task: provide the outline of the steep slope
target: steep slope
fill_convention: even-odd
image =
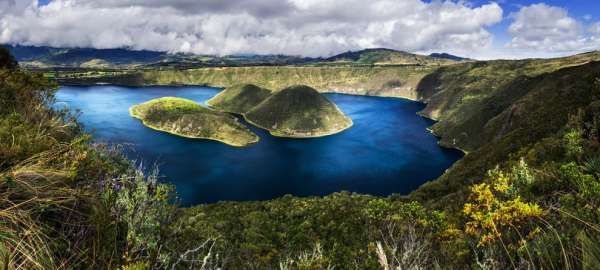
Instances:
[[[130,114],[134,117],[142,120],[143,124],[154,129],[185,137],[215,140],[234,146],[245,146],[256,142],[260,139],[234,117],[228,114],[210,110],[190,100],[172,97],[165,97],[156,99],[130,107]]]
[[[352,126],[352,120],[344,115],[337,107],[336,105],[320,94],[314,89],[307,86],[298,85],[283,89],[278,91],[248,112],[245,116],[248,121],[253,124],[263,128],[269,130],[272,135],[286,137],[316,137],[329,135],[340,132]]]
[[[436,67],[432,66],[338,66],[334,67],[316,66],[283,66],[263,67],[241,67],[205,68],[182,70],[146,70],[133,75],[129,85],[205,85],[217,87],[229,87],[242,83],[253,84],[270,89],[280,89],[294,85],[300,84],[309,86],[323,92],[331,92],[366,95],[404,97],[412,99],[417,99],[416,90],[418,84],[424,76],[433,72]],[[67,78],[63,81],[76,84],[81,83],[87,84],[102,81],[110,81],[110,78],[103,77],[101,78],[90,78],[89,82],[81,79],[72,81]]]
[[[472,62],[443,67],[428,75],[423,78],[416,89],[417,100],[427,103],[427,107],[419,114],[439,121],[431,127],[432,132],[441,137],[441,145],[460,148],[466,151],[473,151],[488,141],[482,135],[482,129],[490,119],[506,109],[523,96],[531,91],[530,81],[544,73],[553,72],[563,68],[580,65],[593,61],[600,61],[600,52],[595,52],[568,57],[552,59],[505,60]]]
[[[214,97],[207,101],[206,104],[213,108],[223,111],[239,114],[245,114],[260,103],[266,99],[271,95],[271,91],[252,84],[242,84],[229,87],[222,91]]]
[[[433,75],[445,85],[436,89],[441,92],[430,96],[429,101],[436,101],[439,110],[432,110],[429,106],[423,114],[439,116],[440,121],[433,128],[434,133],[441,134],[444,144],[466,148],[471,152],[456,163],[443,175],[438,180],[427,183],[411,194],[412,198],[430,202],[436,206],[452,208],[455,202],[463,202],[467,196],[469,184],[480,182],[484,178],[486,171],[493,169],[497,165],[509,160],[510,156],[531,147],[536,143],[555,136],[560,130],[564,129],[570,119],[584,111],[588,111],[598,106],[600,95],[600,62],[593,62],[578,66],[566,67],[555,71],[532,76],[520,75],[501,83],[497,81],[507,78],[499,77],[494,80],[487,78],[483,82],[497,82],[493,84],[478,85],[483,89],[467,88],[472,92],[486,93],[485,97],[468,99],[461,103],[459,97],[469,96],[461,92],[474,81],[464,78],[470,73],[478,73],[480,66],[499,71],[489,65],[519,65],[499,72],[510,71],[517,74],[527,74],[526,68],[532,63],[524,62],[479,63],[464,70],[461,76],[455,77],[447,70],[443,70]],[[540,73],[552,61],[556,64],[558,60],[535,61],[540,69],[528,74]],[[454,92],[446,104],[439,101],[443,91]],[[467,80],[462,84],[452,80]],[[575,63],[579,56],[570,63]]]

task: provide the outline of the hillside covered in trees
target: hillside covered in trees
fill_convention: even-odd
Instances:
[[[428,104],[422,114],[440,121],[431,128],[444,145],[460,148],[469,153],[442,176],[406,196],[377,197],[341,192],[322,197],[299,198],[290,196],[263,202],[223,202],[186,208],[177,207],[176,189],[158,182],[156,173],[145,174],[139,165],[124,158],[118,146],[97,144],[82,130],[73,112],[51,109],[56,83],[21,68],[3,48],[0,52],[0,265],[6,269],[435,269],[595,269],[600,261],[600,64],[595,54],[548,60],[469,62],[432,69],[417,81],[414,96]]]

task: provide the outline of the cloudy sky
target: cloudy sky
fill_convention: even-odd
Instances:
[[[398,0],[158,0],[0,0],[0,43],[66,47],[125,48],[221,55],[245,53],[270,54],[276,53],[309,56],[328,56],[344,51],[364,48],[383,47],[420,53],[445,52],[481,59],[504,58],[549,57],[565,55],[600,49],[600,9],[596,0],[547,0],[542,2],[525,0],[472,1]]]

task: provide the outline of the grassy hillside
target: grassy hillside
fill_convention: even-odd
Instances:
[[[432,88],[421,88],[422,99],[439,101],[429,104],[424,113],[435,112],[441,123],[451,127],[461,121],[452,122],[445,117],[455,110],[464,110],[465,115],[483,123],[464,130],[467,134],[477,134],[470,152],[437,180],[426,184],[407,197],[393,196],[383,199],[344,194],[336,194],[313,200],[288,197],[267,202],[223,203],[194,207],[185,212],[180,221],[186,225],[186,237],[201,231],[215,232],[219,239],[223,239],[222,252],[235,250],[225,263],[249,268],[267,265],[275,268],[281,261],[281,252],[301,254],[291,258],[318,269],[328,269],[331,265],[355,269],[432,268],[439,266],[449,269],[594,269],[600,257],[599,237],[600,207],[600,62],[588,62],[595,55],[587,54],[564,59],[484,62],[442,69],[426,78],[442,84]],[[488,95],[485,99],[464,98],[469,92]],[[212,219],[214,225],[201,222],[202,218]],[[483,99],[485,106],[462,107],[477,104]],[[433,110],[438,104],[449,104]],[[376,260],[368,253],[377,254]]]
[[[122,256],[125,251],[131,252],[129,258],[148,256],[146,244],[161,238],[160,233],[147,223],[136,222],[134,211],[146,212],[146,219],[151,222],[165,222],[156,213],[164,210],[156,196],[139,196],[132,201],[129,192],[137,188],[149,188],[163,194],[167,187],[148,182],[141,172],[134,178],[134,167],[118,151],[102,145],[90,143],[90,135],[84,134],[70,112],[53,110],[46,105],[54,103],[53,94],[57,86],[43,77],[22,71],[13,61],[0,61],[0,269],[117,269],[128,260]],[[140,230],[153,230],[154,239],[128,243],[127,238],[133,239]],[[0,48],[0,59],[14,59]],[[148,209],[151,204],[154,211]]]
[[[420,114],[439,121],[430,128],[437,135],[441,137],[441,144],[451,147],[457,147],[471,152],[489,141],[489,137],[481,136],[488,122],[494,117],[511,106],[521,98],[533,90],[531,86],[532,81],[541,79],[540,75],[567,67],[579,65],[594,61],[600,61],[600,53],[596,52],[569,57],[553,59],[540,59],[509,61],[503,60],[466,63],[441,68],[423,78],[416,90],[418,100],[425,102],[427,106]]]
[[[271,95],[271,90],[266,89],[250,84],[241,84],[226,88],[214,97],[207,101],[206,104],[213,108],[223,111],[242,115],[246,113],[266,99]]]
[[[139,118],[147,126],[151,128],[184,137],[192,138],[216,140],[234,146],[244,146],[258,142],[259,138],[242,124],[238,122],[237,118],[225,113],[218,112],[205,108],[193,101],[185,99],[172,97],[163,97],[130,107],[130,114],[134,117]]]
[[[433,117],[439,120],[432,128],[433,132],[440,137],[442,144],[467,150],[469,154],[455,164],[436,181],[428,183],[413,193],[411,197],[426,200],[434,194],[435,199],[434,204],[452,206],[448,201],[463,200],[468,193],[467,184],[480,181],[485,175],[486,171],[492,169],[495,165],[507,162],[510,158],[544,140],[549,140],[565,129],[571,118],[576,117],[583,112],[593,110],[598,98],[598,78],[600,78],[600,62],[592,62],[578,66],[572,66],[597,58],[600,54],[587,54],[569,58],[549,60],[495,61],[470,64],[441,69],[425,78],[421,88],[421,97],[429,103],[422,114]]]
[[[307,86],[298,85],[285,88],[275,92],[261,103],[254,107],[244,115],[247,121],[262,128],[269,130],[272,135],[286,137],[316,137],[329,135],[340,132],[352,126],[352,120],[344,115],[333,103],[314,89]]]

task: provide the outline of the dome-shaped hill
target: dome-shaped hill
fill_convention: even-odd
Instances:
[[[206,104],[213,108],[227,112],[239,114],[244,114],[266,99],[271,95],[271,91],[252,84],[243,84],[226,88],[217,95],[206,102]]]
[[[229,114],[208,109],[191,100],[173,97],[161,97],[163,98],[154,99],[144,103],[132,106],[129,110],[132,116],[141,120],[143,124],[153,129],[159,130],[184,137],[192,138],[216,140],[234,146],[245,146],[256,142],[260,139],[233,116]]]
[[[346,129],[352,126],[352,120],[346,116],[329,100],[314,89],[307,86],[300,85],[289,87],[279,91],[275,92],[268,98],[244,115],[247,121],[262,128],[269,130],[272,135],[286,137],[316,137],[334,134]]]

